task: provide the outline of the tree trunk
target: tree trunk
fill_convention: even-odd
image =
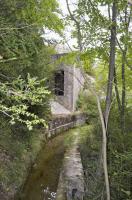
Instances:
[[[118,107],[119,113],[121,118],[121,105],[122,107],[120,98],[119,93],[117,80],[116,69],[114,69],[114,83],[116,96]]]
[[[100,118],[102,127],[103,136],[102,141],[103,139],[102,144],[102,148],[103,164],[104,174],[105,180],[106,192],[107,200],[110,200],[110,187],[108,174],[108,170],[107,157],[107,131],[106,129],[104,120],[102,111],[100,102],[99,97],[95,94],[97,100],[97,104]]]
[[[126,94],[126,90],[125,75],[125,66],[124,57],[126,57],[126,51],[127,53],[126,49],[124,53],[122,60],[123,58],[122,63],[122,102],[121,117],[121,124],[122,128],[121,126],[122,130],[123,135],[125,132],[125,104]]]
[[[110,200],[110,188],[108,172],[107,155],[107,130],[105,126],[105,121],[103,115],[103,113],[101,107],[100,100],[94,89],[91,86],[91,84],[89,80],[88,79],[88,78],[83,71],[81,63],[80,64],[84,78],[87,84],[87,85],[96,98],[97,102],[98,109],[99,113],[100,121],[101,119],[102,133],[102,151],[103,163],[103,167],[104,177],[106,189],[106,199],[109,200]],[[80,24],[79,23],[71,12],[68,2],[68,0],[66,0],[68,10],[72,20],[75,22],[77,30],[78,35],[77,40],[78,38],[78,45],[80,52],[81,53],[83,49],[82,40]],[[79,61],[80,63],[80,59],[79,57]],[[109,116],[109,111],[108,114]],[[116,12],[116,9],[115,10]],[[113,74],[114,76],[114,73]]]
[[[116,44],[116,22],[117,10],[115,1],[113,2],[112,11],[112,21],[113,23],[111,29],[110,47],[110,51],[109,68],[108,81],[107,90],[106,103],[105,114],[104,119],[105,117],[105,121],[106,131],[107,129],[108,121],[111,104],[112,96],[112,88],[114,76],[115,60]]]
[[[122,127],[121,127],[123,135],[125,132],[125,106],[126,102],[125,104],[126,100],[126,88],[125,73],[125,61],[127,54],[127,45],[125,42],[125,47],[122,57],[122,102],[121,117],[121,123]],[[125,12],[125,21],[126,27],[125,29],[126,33],[124,34],[128,35],[128,31],[130,20],[129,16],[127,21],[127,13],[128,15],[127,11],[127,7],[126,5]],[[131,13],[130,14],[131,16]]]
[[[68,0],[66,0],[67,8],[70,15],[72,21],[73,20],[74,21],[77,29],[77,41],[80,52],[82,52],[83,48],[82,41],[81,31],[80,24],[78,20],[77,21],[74,15],[73,15],[70,9]]]

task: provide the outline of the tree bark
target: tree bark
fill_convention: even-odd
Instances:
[[[121,107],[122,107],[119,93],[118,86],[117,77],[116,73],[116,69],[114,69],[114,83],[116,96],[118,107],[119,113],[121,118]]]
[[[95,88],[92,88],[90,81],[89,82],[88,78],[83,71],[82,66],[81,64],[81,66],[82,72],[85,80],[87,84],[87,85],[95,97],[96,97],[98,110],[102,128],[102,152],[103,162],[102,160],[103,168],[104,176],[106,191],[106,199],[109,200],[110,200],[110,188],[108,172],[107,155],[107,130],[105,125],[105,121],[104,119],[102,110],[100,100],[94,89]],[[68,0],[66,0],[67,6],[67,8],[69,12],[71,18],[75,23],[77,28],[78,38],[77,36],[78,42],[78,44],[80,52],[81,53],[83,49],[81,32],[80,24],[75,18],[70,9],[68,2]],[[108,114],[109,116],[109,111]],[[80,62],[80,59],[79,60]],[[113,74],[114,76],[114,73]],[[110,107],[109,108],[110,110]]]
[[[122,132],[124,135],[125,131],[125,110],[126,104],[125,106],[126,102],[126,87],[125,72],[125,60],[127,56],[127,45],[125,42],[125,46],[122,56],[122,102],[121,117]],[[127,7],[126,5],[125,12],[125,35],[128,36],[128,32],[130,21],[131,12],[130,10],[130,15],[127,20],[127,13],[128,15],[127,11]]]
[[[125,132],[125,104],[126,100],[125,102],[126,96],[126,85],[125,81],[126,83],[125,78],[125,64],[123,59],[122,64],[122,102],[121,117],[121,127],[123,135]],[[126,55],[126,50],[125,52],[125,57]],[[123,58],[124,60],[124,55]]]
[[[102,111],[100,101],[98,96],[96,95],[97,102],[99,114],[101,122],[103,134],[103,140],[102,147],[103,163],[104,174],[105,180],[106,190],[107,200],[110,200],[110,187],[109,182],[108,171],[107,156],[107,131],[106,129],[104,120]]]
[[[83,49],[82,40],[81,30],[79,21],[77,20],[76,19],[72,13],[70,9],[68,0],[66,0],[67,8],[70,15],[72,21],[73,20],[74,21],[77,29],[77,38],[78,46],[81,53]]]
[[[108,81],[107,88],[106,103],[105,114],[104,119],[105,117],[105,121],[106,131],[107,129],[108,121],[111,104],[112,96],[112,89],[114,76],[115,60],[116,44],[116,20],[117,12],[116,3],[114,0],[112,8],[112,24],[113,22],[111,29],[110,47],[110,51],[109,68]]]

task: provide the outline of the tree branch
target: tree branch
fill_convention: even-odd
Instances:
[[[66,0],[67,8],[69,12],[71,18],[75,23],[77,28],[78,36],[77,34],[78,41],[78,45],[81,52],[83,50],[82,41],[81,42],[82,39],[80,25],[79,20],[78,22],[72,13],[69,6],[68,0]]]

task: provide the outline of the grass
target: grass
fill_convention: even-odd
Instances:
[[[28,130],[22,129],[21,131],[17,129],[11,129],[11,128],[7,122],[1,120],[0,128],[1,126],[0,135],[0,184],[0,191],[2,196],[3,194],[2,199],[4,200],[4,196],[11,198],[13,196],[24,181],[27,175],[28,171],[29,168],[36,157],[37,154],[41,148],[44,140],[44,135],[42,131],[38,130],[37,130],[30,132],[26,131]]]
[[[81,136],[80,149],[84,171],[85,183],[85,195],[84,200],[104,199],[105,200],[104,195],[104,182],[102,173],[101,156],[101,135],[100,128],[91,124],[92,125],[85,126],[81,128],[82,132]]]

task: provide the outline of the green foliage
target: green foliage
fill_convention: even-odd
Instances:
[[[107,63],[102,61],[103,62],[98,61],[100,62],[97,62],[97,65],[94,69],[94,76],[96,81],[95,82],[95,86],[97,90],[97,91],[104,92],[103,96],[104,95],[106,91],[107,80],[108,76],[107,78],[108,70],[108,65]]]
[[[58,4],[56,0],[42,0],[38,2],[33,0],[25,0],[22,2],[19,0],[10,1],[6,0],[2,0],[0,3],[0,45],[0,87],[1,91],[0,96],[0,108],[1,112],[10,118],[10,123],[13,124],[16,122],[23,123],[30,129],[35,125],[40,123],[41,124],[46,125],[45,120],[47,114],[49,104],[48,100],[50,94],[47,88],[48,82],[52,75],[53,65],[51,65],[51,56],[53,49],[45,45],[43,38],[45,38],[45,30],[49,29],[50,30],[60,33],[63,27],[62,23],[58,16]],[[37,78],[31,78],[32,77],[39,77]],[[31,77],[27,73],[31,74]],[[41,106],[41,113],[40,111]]]
[[[94,119],[96,120],[98,117],[98,111],[95,97],[86,89],[86,90],[80,92],[79,98],[77,102],[77,109],[78,109],[87,114],[88,118],[88,122],[89,122]]]
[[[111,197],[112,200],[119,199],[125,199],[129,200],[132,199],[132,172],[131,168],[132,162],[132,150],[131,146],[132,142],[131,131],[131,121],[132,117],[131,102],[131,69],[132,61],[131,56],[132,52],[131,43],[131,21],[132,7],[128,5],[128,1],[98,0],[79,0],[77,5],[73,12],[72,12],[75,19],[71,18],[74,24],[74,32],[73,36],[77,38],[81,37],[81,43],[83,47],[83,54],[80,56],[83,60],[83,66],[86,72],[91,68],[90,64],[94,66],[91,73],[94,77],[95,82],[94,86],[101,99],[106,99],[106,104],[108,99],[106,98],[109,91],[107,87],[109,82],[113,80],[113,85],[112,98],[109,122],[108,125],[108,152],[106,152],[108,161]],[[94,166],[95,156],[90,164],[91,153],[89,156],[88,152],[90,152],[89,147],[93,147],[90,143],[90,138],[88,138],[87,144],[84,146],[85,150],[83,150],[82,157],[86,172],[86,181],[88,192],[86,199],[106,199],[102,184],[104,180],[101,182],[95,171],[92,171],[91,175],[88,175],[89,171],[91,172],[89,165]],[[80,96],[78,103],[79,109],[88,113],[88,116],[94,113],[94,117],[87,120],[91,119],[90,123],[94,123],[97,129],[100,127],[97,123],[98,116],[96,103],[93,97],[89,95],[87,86],[86,95],[84,91]],[[116,27],[116,34],[114,35],[116,38],[116,52],[113,51],[115,58],[115,66],[114,77],[108,77],[108,72],[112,72],[112,68],[110,64],[110,56],[112,55],[110,51],[110,46],[112,47],[112,36],[111,32],[113,27]],[[113,2],[117,10],[117,16],[116,23],[112,21],[112,14]],[[101,137],[98,140],[96,134],[93,141],[93,146],[97,147]],[[101,101],[102,108],[104,108],[104,101]],[[94,180],[91,181],[91,176],[94,176]],[[101,190],[99,190],[99,186],[102,186]],[[80,28],[80,36],[78,33]]]
[[[29,74],[28,73],[27,80],[23,80],[19,75],[18,79],[17,79],[10,83],[9,82],[1,83],[0,84],[0,112],[2,112],[2,113],[10,118],[10,122],[12,125],[16,122],[20,122],[26,124],[26,125],[30,131],[31,130],[33,126],[38,124],[42,124],[46,127],[46,123],[44,118],[42,119],[40,118],[32,112],[30,112],[31,108],[31,106],[40,106],[42,107],[46,105],[44,104],[48,104],[50,93],[46,87],[44,87],[45,81],[45,79],[44,79],[40,81],[36,78],[31,78]]]
[[[93,69],[95,61],[96,56],[96,52],[92,49],[88,50],[86,52],[82,53],[81,52],[80,59],[83,66],[83,68],[85,72],[86,73],[92,76],[94,75],[94,69]]]
[[[56,61],[55,64],[58,65],[61,63],[63,63],[67,65],[72,65],[77,64],[77,62],[78,52],[71,52],[64,54],[64,55],[59,57]]]
[[[104,180],[102,172],[101,152],[101,128],[99,124],[99,119],[96,119],[96,125],[95,122],[89,125],[90,126],[83,127],[81,128],[83,133],[84,135],[85,133],[85,137],[82,138],[82,142],[80,144],[80,149],[81,155],[84,171],[85,183],[86,189],[85,193],[84,200],[88,200],[99,199],[105,200],[104,184]]]
[[[29,73],[34,76],[34,75],[41,76],[48,67],[50,72],[50,64],[47,68],[47,63],[49,63],[50,57],[52,52],[49,47],[45,46],[43,38],[45,39],[45,30],[49,29],[57,32],[61,32],[63,26],[61,21],[58,16],[58,3],[54,0],[49,1],[47,0],[42,0],[38,2],[33,0],[24,1],[22,2],[19,0],[10,1],[6,0],[2,0],[0,3],[0,32],[1,30],[0,39],[0,71],[5,75],[9,77],[16,77],[21,74],[24,78]],[[45,72],[45,76],[47,75]]]
[[[76,51],[70,52],[65,54],[56,60],[55,63],[56,66],[59,66],[60,63],[64,63],[66,65],[70,65],[75,66],[79,68],[79,67],[83,66],[84,71],[88,74],[90,75],[94,75],[94,71],[93,66],[95,57],[95,53],[97,53],[93,50],[91,50],[80,54],[80,52]]]
[[[19,190],[22,184],[25,180],[28,174],[29,169],[34,161],[38,153],[44,144],[45,136],[43,132],[45,130],[39,130],[35,129],[27,134],[27,130],[23,128],[23,127],[19,125],[18,129],[14,131],[9,124],[7,127],[7,123],[4,119],[0,118],[0,181],[1,185],[0,192],[10,199],[11,196]],[[15,131],[17,131],[17,135],[16,133]]]
[[[109,128],[109,144],[108,148],[109,164],[109,171],[111,187],[112,200],[119,199],[124,199],[131,200],[132,198],[131,188],[132,172],[132,167],[131,169],[132,163],[132,145],[131,122],[131,111],[126,110],[126,122],[125,126],[126,130],[126,134],[124,136],[121,132],[119,118],[118,111],[116,106],[113,106],[112,111],[111,109]]]
[[[122,56],[119,52],[117,55],[116,64],[116,69],[118,82],[119,90],[121,90],[122,80],[122,71],[120,66],[122,62]],[[132,88],[131,81],[132,71],[127,65],[125,68],[125,76],[126,88],[126,92],[131,93]],[[129,54],[128,56],[129,60],[131,56]],[[128,63],[131,65],[132,63],[132,61]]]
[[[58,12],[59,14],[58,4],[56,0],[41,0],[37,1],[33,0],[1,0],[0,3],[0,193],[5,195],[2,199],[5,197],[10,199],[22,184],[27,175],[27,170],[36,157],[36,155],[41,148],[41,144],[45,136],[44,131],[45,129],[40,130],[34,129],[42,126],[47,127],[47,123],[50,115],[49,102],[50,96],[49,85],[50,85],[49,81],[52,75],[53,68],[51,56],[54,50],[48,46],[45,35],[47,30],[56,32],[60,34],[63,28],[62,22],[59,18]]]
[[[111,200],[120,199],[126,199],[131,200],[132,198],[131,188],[132,170],[131,168],[132,164],[132,136],[131,131],[132,115],[132,111],[130,107],[126,108],[125,119],[125,126],[126,134],[124,135],[122,134],[120,124],[120,118],[116,101],[113,101],[110,113],[110,117],[109,121],[108,130],[109,135],[108,138],[109,143],[108,148],[108,165],[110,182],[111,194]],[[86,91],[80,93],[80,97],[78,103],[78,108],[87,113],[88,119],[88,123],[92,124],[94,128],[93,128],[90,136],[88,133],[87,140],[81,144],[82,159],[85,172],[85,179],[87,187],[86,196],[86,200],[90,200],[99,197],[100,194],[102,199],[106,199],[105,194],[103,188],[103,184],[102,163],[103,162],[99,161],[101,155],[97,154],[100,152],[101,154],[101,133],[100,120],[98,116],[98,112],[97,108],[96,101],[90,94],[87,89]],[[102,99],[102,108],[104,102]],[[90,186],[90,191],[89,189]]]

